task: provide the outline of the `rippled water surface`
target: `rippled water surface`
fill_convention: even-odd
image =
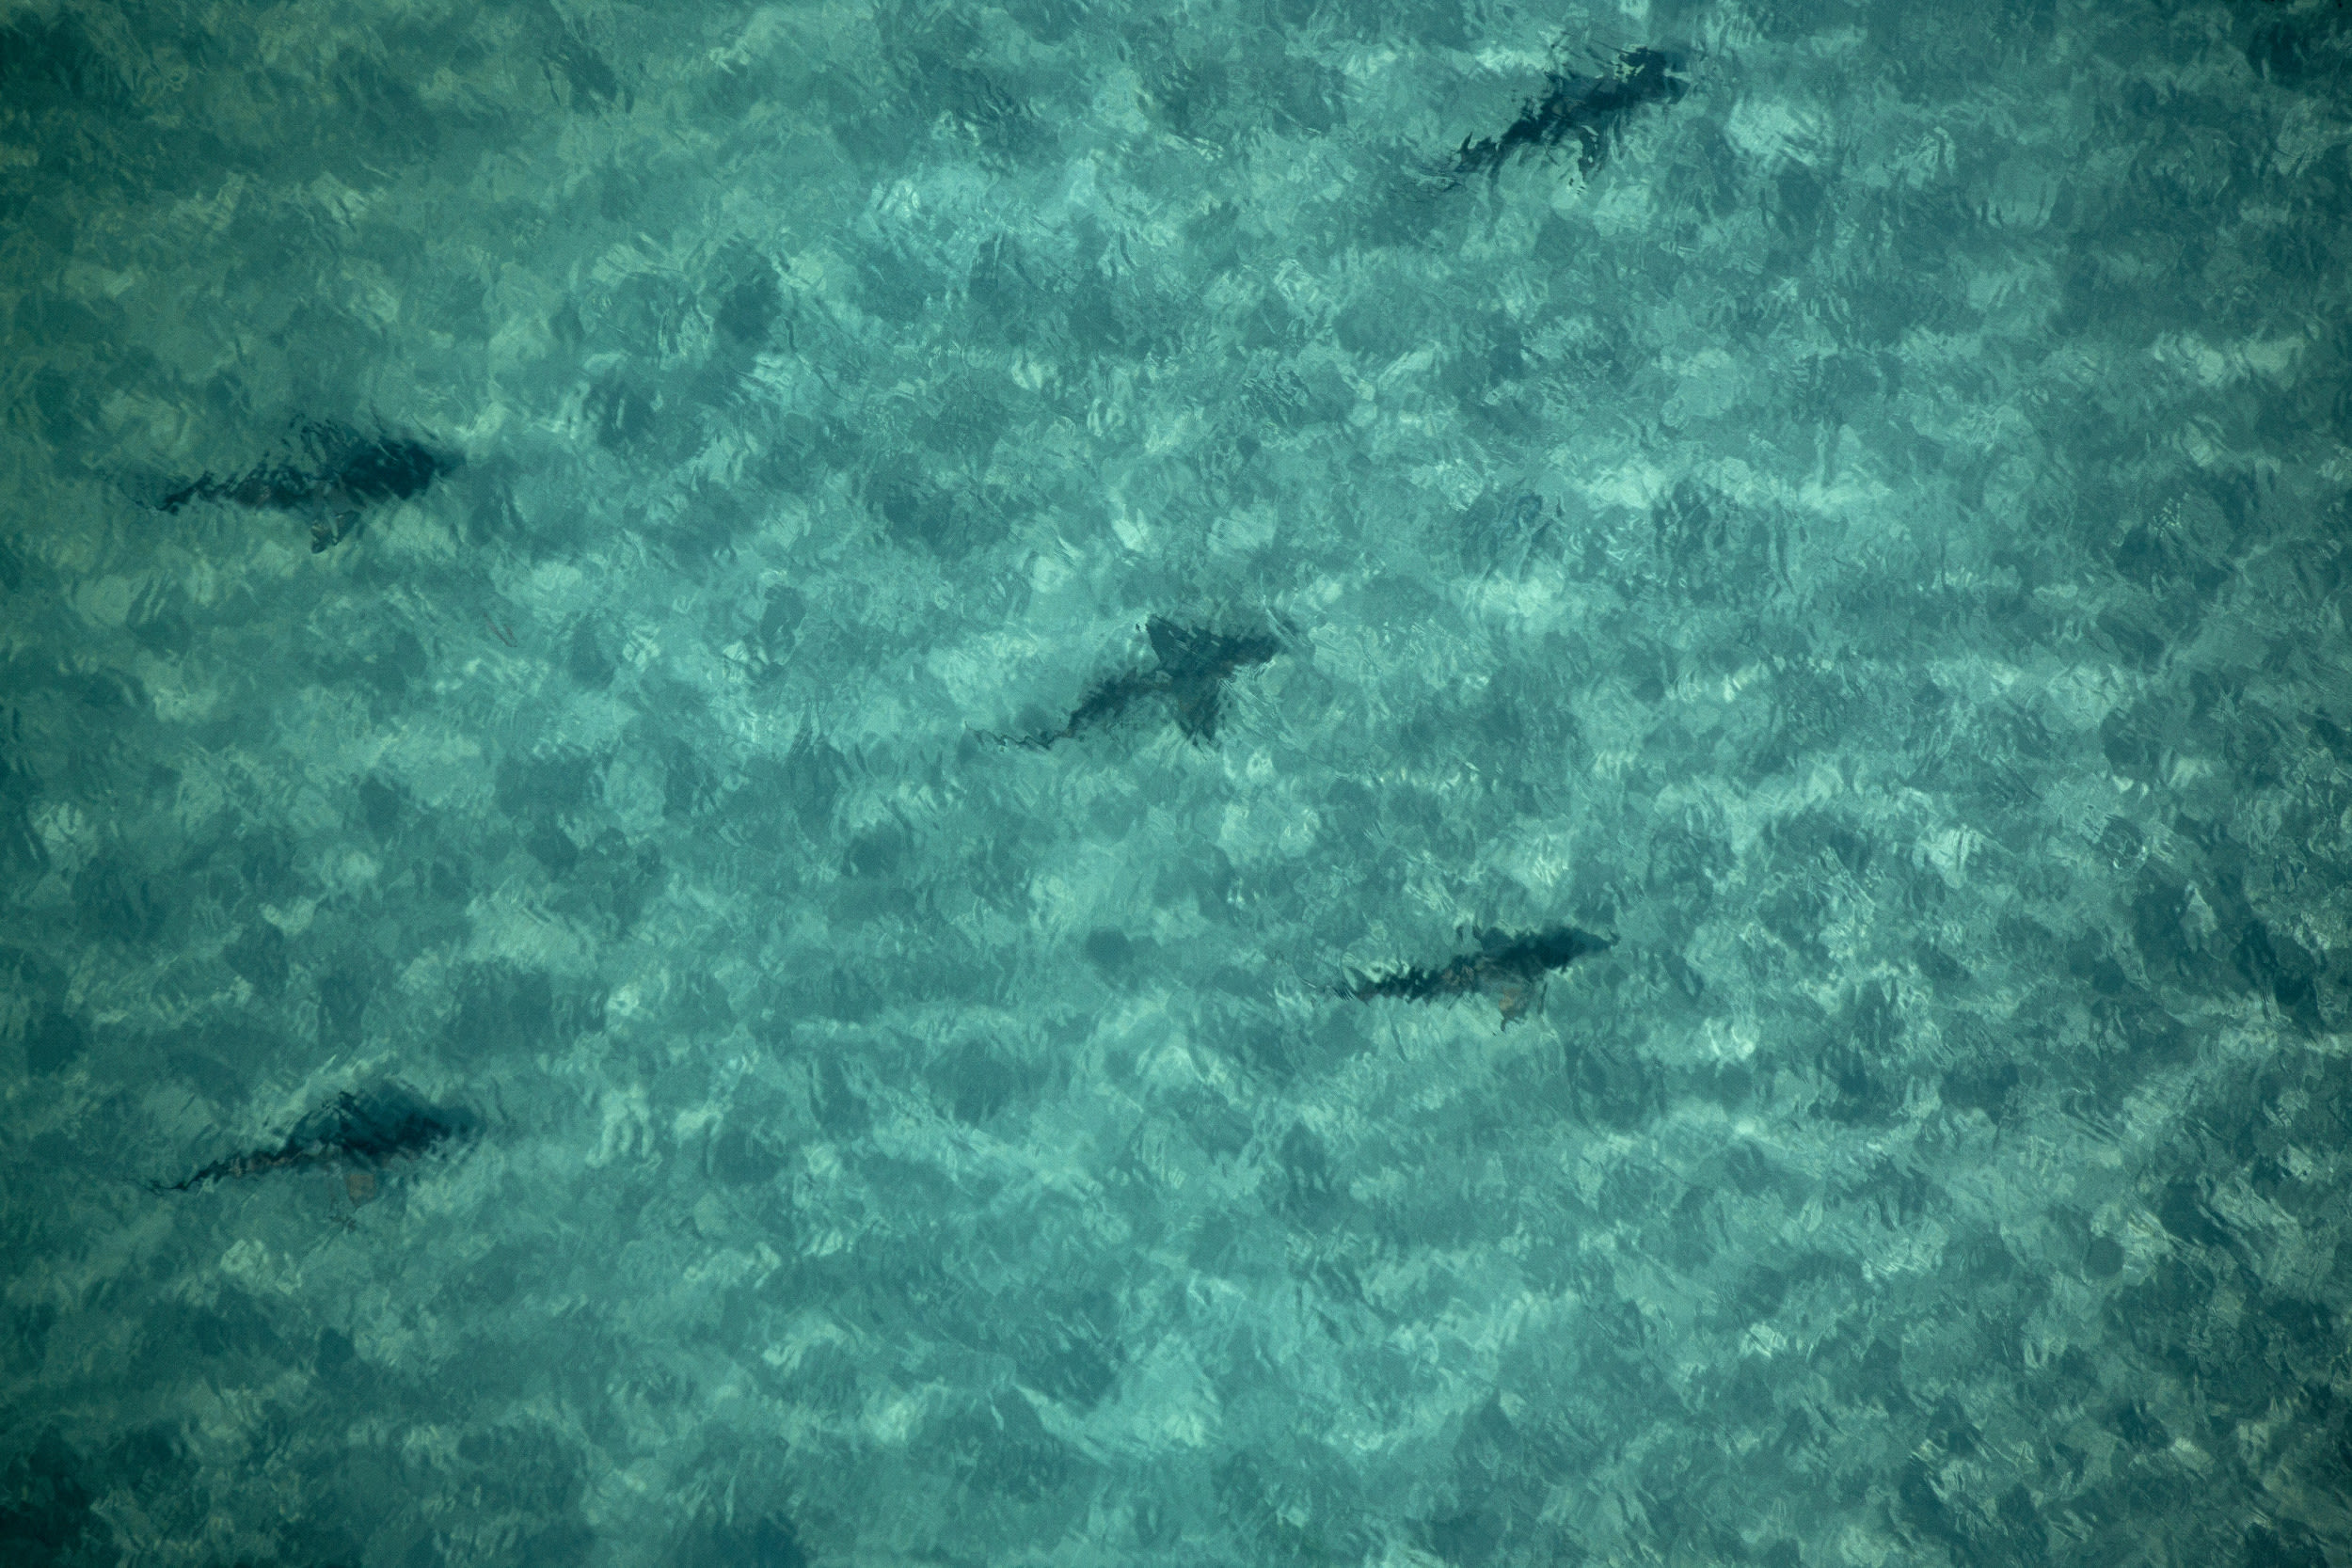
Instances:
[[[2352,17],[2331,4],[9,4],[0,45],[0,1559],[39,1566],[892,1565],[2352,1563]]]

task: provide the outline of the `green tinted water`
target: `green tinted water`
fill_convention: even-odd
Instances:
[[[2352,24],[2328,5],[1089,8],[30,6],[0,30],[0,288],[6,309],[0,696],[0,1555],[26,1563],[565,1564],[2337,1562],[2347,1544],[2346,1017],[2352,950],[2346,287],[2333,254],[2352,191]],[[1616,939],[1608,953],[1448,1001],[1351,1000],[1349,982],[1565,925]],[[482,1128],[374,1160],[322,1107],[391,1085]],[[1587,83],[1639,48],[1672,53],[1679,94],[1575,117]],[[405,496],[351,481],[350,451],[407,439],[450,464]],[[299,1158],[180,1194],[149,1185],[293,1144]],[[1220,636],[1273,656],[1182,665]]]

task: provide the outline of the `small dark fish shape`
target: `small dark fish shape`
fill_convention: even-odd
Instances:
[[[253,508],[317,513],[310,524],[313,553],[323,551],[357,532],[360,509],[381,501],[410,499],[423,492],[435,479],[456,469],[463,460],[405,437],[362,436],[339,425],[310,425],[303,436],[310,461],[302,465],[287,462],[267,463],[241,476],[222,480],[207,474],[166,496],[158,504],[166,513],[176,513],[192,501],[215,500]]]
[[[1464,141],[1457,154],[1454,174],[1498,173],[1505,161],[1521,150],[1556,148],[1572,137],[1578,145],[1580,173],[1590,174],[1601,163],[1636,109],[1647,104],[1669,104],[1682,98],[1689,84],[1678,74],[1679,59],[1661,51],[1642,47],[1620,56],[1612,73],[1596,79],[1549,72],[1545,95],[1529,101],[1519,117],[1499,137]]]
[[[1605,952],[1614,945],[1611,941],[1565,925],[1524,935],[1490,930],[1478,932],[1480,951],[1454,958],[1438,967],[1409,966],[1382,974],[1355,977],[1342,991],[1358,1000],[1393,999],[1426,1002],[1475,992],[1498,994],[1505,1023],[1525,1013],[1535,992],[1550,973],[1564,969],[1579,958]]]
[[[1267,662],[1280,651],[1280,643],[1271,635],[1231,636],[1180,625],[1156,615],[1148,621],[1146,630],[1160,668],[1154,671],[1124,673],[1103,681],[1089,691],[1062,729],[1019,738],[1020,744],[1041,750],[1120,719],[1145,697],[1165,693],[1174,700],[1178,730],[1198,745],[1215,740],[1223,686],[1240,668]]]
[[[391,1085],[357,1094],[346,1092],[302,1120],[279,1147],[251,1151],[213,1163],[180,1181],[155,1185],[154,1191],[190,1192],[217,1180],[244,1178],[273,1170],[348,1164],[371,1170],[399,1158],[421,1156],[444,1144],[469,1140],[479,1132],[479,1122],[469,1111],[428,1104],[403,1087]]]

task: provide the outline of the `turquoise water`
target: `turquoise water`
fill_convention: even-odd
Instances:
[[[0,22],[0,1560],[29,1564],[547,1565],[2352,1563],[2352,18],[2330,4],[1083,5],[64,4]],[[1444,967],[1564,927],[1615,943],[1543,975]],[[345,1114],[390,1096],[450,1132],[369,1152]],[[1408,966],[1479,982],[1423,1002],[1345,993]],[[1677,91],[1610,101],[1643,49],[1671,61]],[[353,478],[367,452],[421,452],[410,484]]]

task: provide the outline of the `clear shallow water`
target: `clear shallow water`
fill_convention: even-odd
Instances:
[[[2346,610],[2348,23],[2328,6],[1082,8],[26,8],[0,34],[7,364],[0,1195],[0,1546],[26,1563],[820,1563],[2332,1562],[2352,1554],[2352,1248],[2344,1247],[2352,697]],[[305,514],[161,498],[294,455],[312,420],[425,441],[464,465],[313,553]],[[389,1083],[481,1117],[480,1138],[382,1167],[373,1196],[331,1162],[160,1196],[145,1186],[280,1140],[339,1094]],[[1573,147],[1449,182],[1453,149],[1502,132],[1555,71],[1647,45],[1680,53],[1688,93],[1634,113],[1589,177]],[[1228,682],[1214,740],[1188,741],[1165,699],[1042,752],[987,739],[1056,728],[1104,676],[1152,668],[1150,617],[1282,641]],[[1347,971],[1444,961],[1484,927],[1613,934],[1505,1030],[1491,998],[1422,1006],[1333,996]]]

